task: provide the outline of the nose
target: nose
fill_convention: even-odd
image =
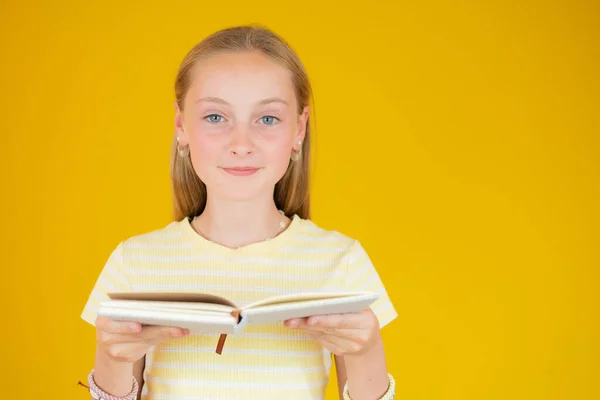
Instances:
[[[229,151],[234,155],[238,156],[242,156],[252,154],[254,149],[254,145],[250,134],[250,130],[242,127],[234,127],[230,132]]]

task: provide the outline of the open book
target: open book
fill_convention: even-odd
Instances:
[[[300,318],[319,315],[351,313],[361,312],[373,303],[378,297],[377,293],[363,292],[318,292],[302,293],[274,296],[240,307],[232,301],[225,298],[209,294],[193,293],[166,293],[127,292],[123,293],[108,293],[109,299],[100,303],[98,315],[121,321],[135,321],[147,325],[155,325],[174,326],[188,329],[192,332],[198,333],[221,334],[217,346],[217,354],[221,353],[227,334],[234,334],[241,331],[248,325],[277,323],[293,318]]]

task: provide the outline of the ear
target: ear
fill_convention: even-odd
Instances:
[[[306,127],[310,114],[310,110],[308,105],[304,107],[302,113],[298,116],[298,122],[297,131],[294,142],[294,149],[299,150],[297,144],[299,141],[304,142],[305,137],[306,133]]]
[[[178,105],[176,101],[174,103],[175,112],[174,123],[174,133],[176,138],[179,138],[179,143],[183,146],[187,145],[189,141],[183,125],[183,114]]]

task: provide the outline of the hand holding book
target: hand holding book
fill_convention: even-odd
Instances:
[[[109,293],[110,300],[101,303],[98,315],[120,321],[135,321],[145,325],[177,327],[200,333],[218,333],[220,336],[216,351],[220,355],[227,334],[234,334],[241,331],[248,325],[265,324],[282,322],[290,319],[339,314],[358,313],[366,309],[378,298],[378,294],[367,292],[331,292],[295,293],[267,298],[242,307],[223,297],[204,293],[160,293],[129,292],[125,293]]]
[[[119,321],[100,316],[95,321],[97,333],[97,344],[100,351],[114,361],[134,363],[142,358],[152,346],[166,342],[173,339],[189,335],[189,330],[176,327],[162,326],[148,326],[142,327],[141,323],[130,321]]]
[[[358,313],[325,315],[319,316],[313,316],[305,318],[298,318],[285,321],[285,326],[294,329],[298,329],[319,342],[331,353],[338,356],[359,355],[367,351],[376,343],[381,339],[378,321],[370,307]]]

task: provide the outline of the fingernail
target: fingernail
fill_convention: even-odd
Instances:
[[[139,330],[139,325],[137,324],[131,324],[129,327],[132,332],[138,332]]]
[[[180,336],[182,333],[183,332],[179,329],[171,329],[170,333],[171,333],[172,336]]]
[[[308,323],[308,325],[316,325],[318,321],[317,319],[313,317],[314,318],[309,318]]]

